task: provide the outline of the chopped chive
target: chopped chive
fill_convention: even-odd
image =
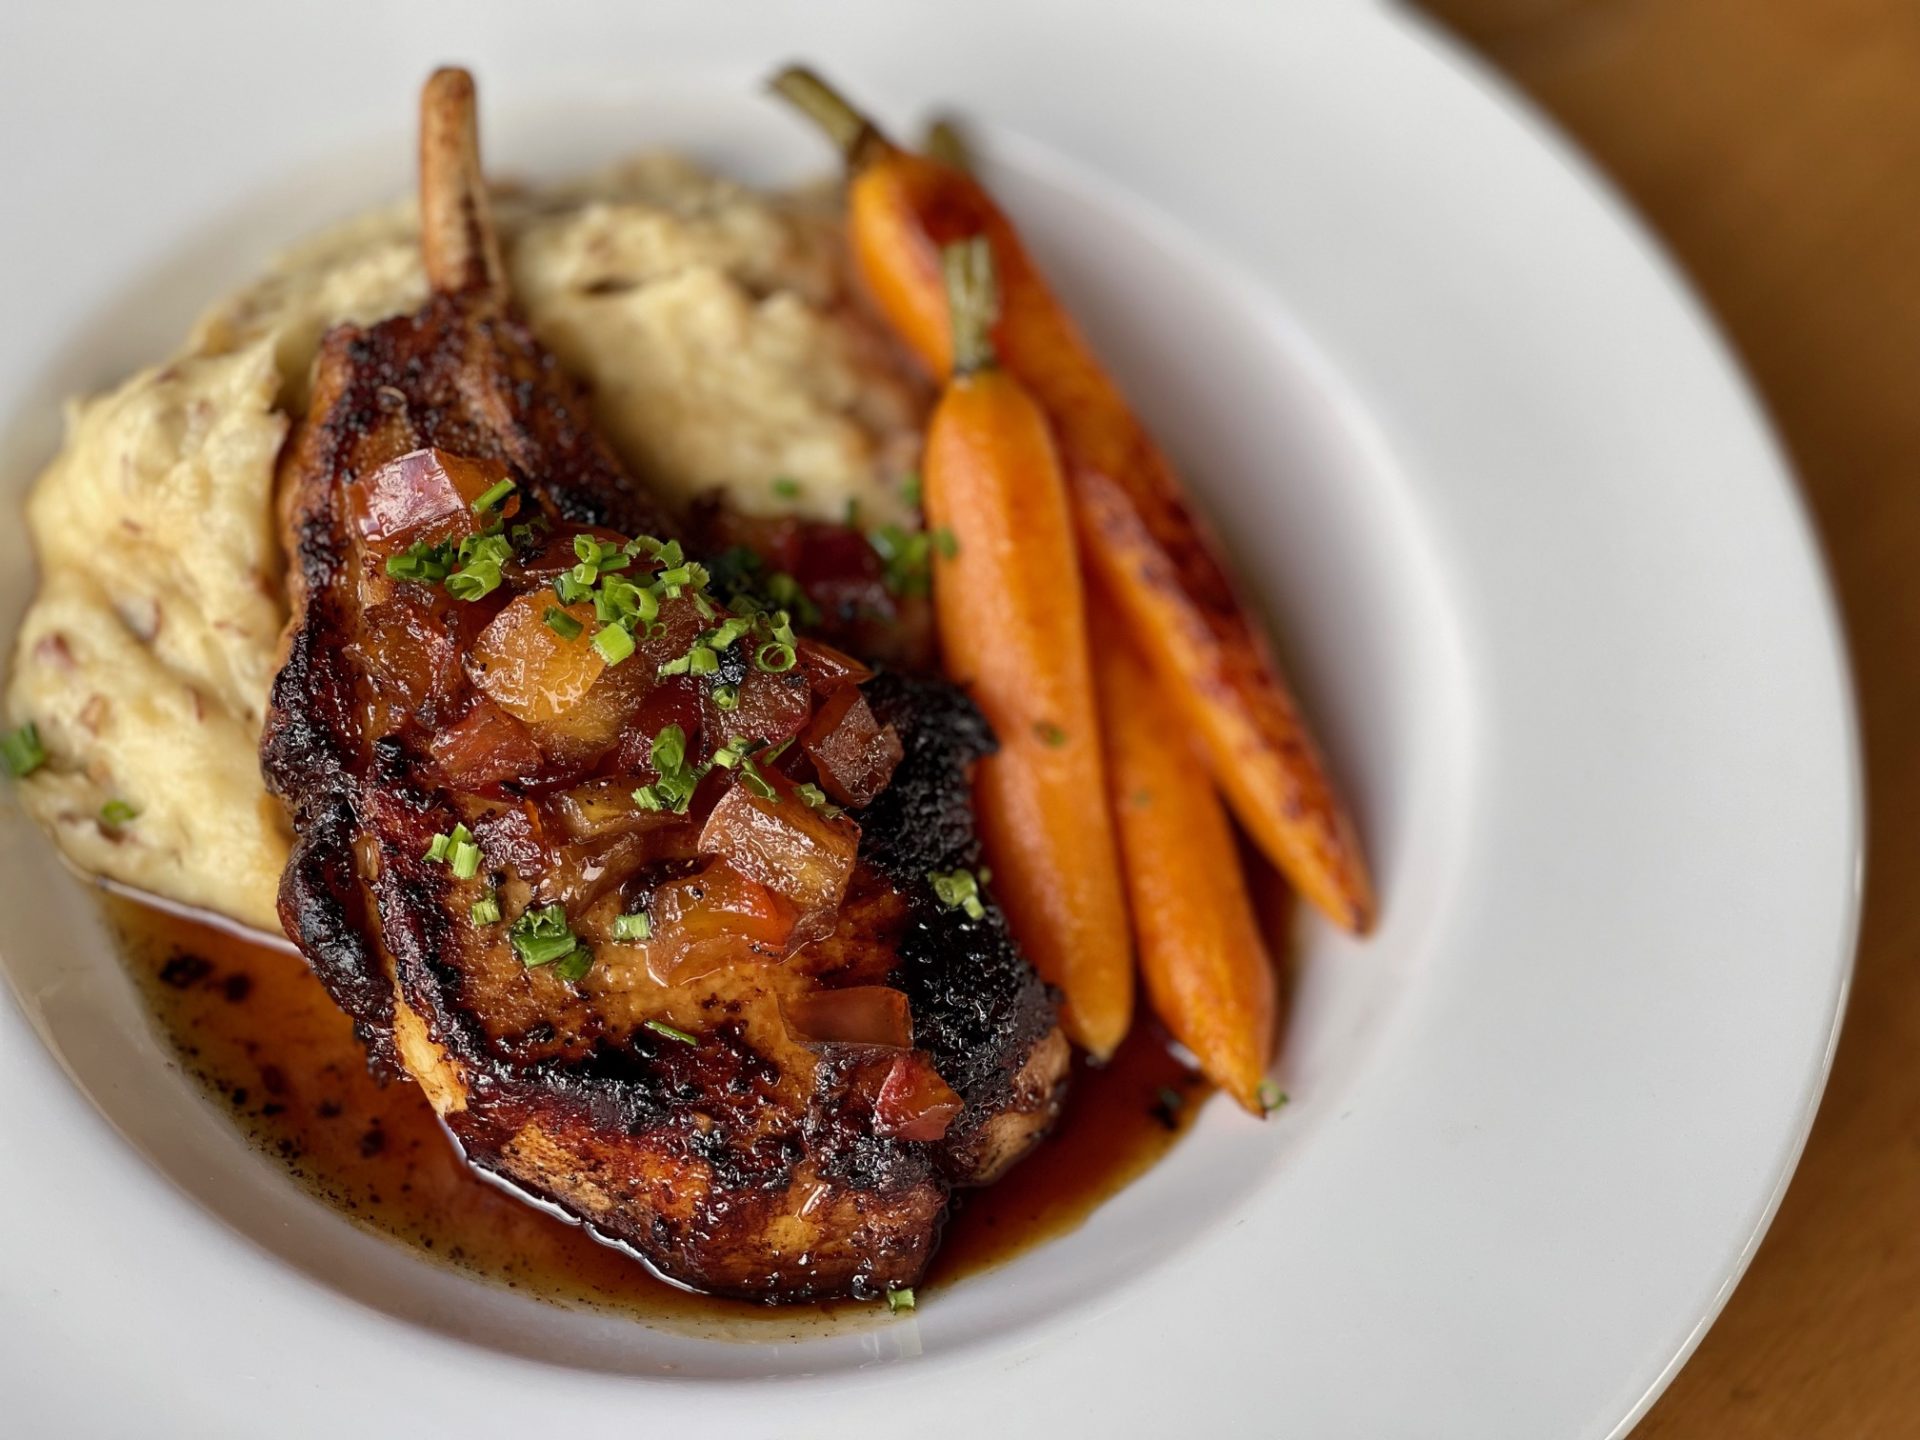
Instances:
[[[454,599],[469,603],[482,598],[500,585],[502,578],[499,569],[475,568],[465,568],[449,575],[446,581],[447,592]]]
[[[918,508],[922,501],[922,479],[920,473],[916,471],[907,474],[902,480],[900,486],[901,498],[908,507]]]
[[[544,537],[551,527],[545,516],[536,514],[531,521],[513,524],[509,532],[513,549],[522,552],[530,551],[538,540]]]
[[[460,601],[470,603],[485,597],[502,583],[502,572],[497,566],[475,565],[465,567],[450,574],[445,582],[447,593],[453,598]]]
[[[584,946],[577,946],[553,964],[553,973],[563,980],[573,982],[583,978],[591,967],[593,959],[591,950]]]
[[[564,640],[571,641],[577,639],[582,632],[583,625],[565,611],[550,605],[544,612],[544,623]]]
[[[0,739],[0,751],[13,777],[21,778],[31,774],[47,762],[48,756],[34,722],[29,721]]]
[[[1056,724],[1046,721],[1036,722],[1033,728],[1036,736],[1044,744],[1051,748],[1059,748],[1067,742],[1068,737],[1066,731]]]
[[[509,933],[510,942],[523,966],[531,968],[554,962],[576,949],[578,942],[568,923],[564,908],[560,903],[554,903],[537,910],[528,910],[512,923]]]
[[[684,765],[686,737],[683,728],[671,723],[655,735],[650,754],[651,761],[655,769],[663,774],[680,769]]]
[[[649,912],[640,911],[618,915],[612,924],[612,933],[615,940],[642,941],[649,939],[652,933],[652,924]]]
[[[123,800],[115,798],[108,801],[100,808],[99,819],[102,824],[110,828],[120,828],[135,819],[140,812],[137,807]]]
[[[732,616],[705,638],[705,643],[718,652],[727,650],[740,638],[753,629],[751,621]]]
[[[787,499],[797,498],[802,492],[802,485],[791,477],[777,477],[771,481],[771,489],[776,496]]]
[[[655,735],[649,759],[659,778],[655,783],[633,790],[632,799],[644,810],[685,814],[703,772],[689,768],[686,763],[686,735],[679,725],[668,725]]]
[[[910,1287],[900,1287],[887,1290],[885,1298],[890,1313],[899,1313],[903,1311],[911,1311],[916,1308],[915,1291]]]
[[[470,918],[475,925],[491,925],[499,922],[502,916],[497,895],[490,890],[481,900],[474,902],[470,908]]]
[[[592,643],[608,665],[617,665],[633,654],[635,645],[632,635],[624,626],[616,624],[603,627],[595,633]]]
[[[751,759],[743,762],[739,781],[752,793],[760,798],[769,800],[777,798],[777,792],[755,766]]]
[[[437,833],[433,836],[430,844],[423,858],[428,861],[443,862],[447,859],[453,843],[452,836]]]
[[[502,584],[502,567],[512,559],[512,548],[507,539],[496,530],[462,541],[457,556],[461,568],[447,575],[445,583],[449,596],[468,603],[481,598]]]
[[[707,645],[696,645],[688,654],[688,673],[694,676],[703,676],[718,673],[720,666],[719,654]]]
[[[562,572],[553,579],[552,588],[557,598],[564,604],[570,605],[584,600],[593,594],[591,585],[577,582],[571,572]]]
[[[830,818],[843,813],[838,806],[831,803],[829,798],[819,785],[811,783],[796,785],[796,795],[810,808],[820,811]]]
[[[644,1022],[644,1027],[667,1038],[689,1045],[694,1045],[698,1043],[696,1036],[662,1021],[650,1020]]]
[[[473,501],[471,507],[474,512],[484,514],[500,505],[517,487],[515,481],[507,477],[489,488]]]
[[[980,920],[984,915],[984,906],[980,896],[980,882],[973,872],[963,868],[948,872],[929,872],[928,877],[936,898],[947,909],[959,908],[969,919]]]
[[[385,568],[390,577],[409,582],[434,584],[444,580],[452,568],[455,557],[453,547],[448,543],[432,544],[422,541],[410,546],[407,550],[388,558]]]
[[[958,555],[959,549],[958,542],[952,531],[943,527],[929,533],[934,550],[943,558],[951,559]]]
[[[1257,1098],[1265,1113],[1271,1114],[1288,1104],[1290,1097],[1273,1080],[1262,1081],[1257,1091]]]
[[[477,875],[481,856],[480,848],[469,841],[458,841],[452,846],[449,858],[450,866],[455,877],[461,879],[471,879]]]
[[[762,645],[755,653],[754,663],[760,670],[772,673],[783,673],[794,668],[797,662],[797,651],[793,645],[780,640],[775,640]]]
[[[728,712],[737,710],[740,702],[739,686],[732,684],[724,684],[714,688],[711,695],[715,706],[719,711]]]
[[[930,562],[936,539],[924,531],[911,531],[895,525],[886,525],[867,533],[866,540],[883,562],[883,580],[890,593],[903,597],[926,597],[930,592]],[[943,532],[939,545],[941,554],[949,556],[958,549],[949,532]]]

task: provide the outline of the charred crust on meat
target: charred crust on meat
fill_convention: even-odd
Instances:
[[[890,673],[877,676],[863,688],[878,720],[896,726],[905,754],[889,786],[861,814],[868,857],[907,896],[912,919],[901,942],[899,983],[913,1007],[916,1043],[931,1051],[939,1071],[967,1102],[966,1119],[984,1118],[1002,1108],[1025,1059],[1056,1023],[1057,998],[1035,974],[1015,943],[997,906],[977,921],[935,899],[928,874],[981,867],[981,852],[973,821],[970,779],[972,765],[998,748],[991,729],[970,698],[946,683]]]
[[[1054,996],[1030,969],[993,906],[976,921],[936,900],[928,872],[980,866],[970,807],[970,767],[994,747],[987,724],[963,694],[939,682],[883,673],[865,686],[875,716],[897,729],[904,752],[890,783],[859,814],[863,842],[837,923],[864,930],[815,939],[816,980],[896,986],[909,997],[914,1044],[965,1103],[941,1141],[902,1140],[879,1121],[882,1087],[898,1052],[845,1044],[804,1048],[758,1013],[734,1000],[705,1004],[694,1044],[619,1017],[581,986],[520,965],[501,930],[481,932],[448,865],[428,858],[433,839],[468,818],[489,869],[536,884],[546,852],[511,799],[489,814],[458,809],[427,749],[444,716],[428,707],[376,725],[367,717],[393,714],[359,652],[357,544],[347,530],[345,488],[403,453],[428,447],[503,466],[532,512],[630,535],[683,533],[669,514],[627,477],[592,428],[586,394],[539,345],[501,293],[477,196],[436,211],[471,233],[442,240],[440,290],[415,314],[329,333],[316,366],[311,410],[282,458],[282,518],[294,612],[271,693],[260,759],[269,790],[287,805],[296,838],[280,890],[281,919],[331,997],[353,1020],[377,1069],[412,1071],[473,1163],[569,1213],[681,1284],[769,1301],[871,1293],[916,1280],[938,1240],[951,1188],[988,1178],[1053,1118],[1065,1069]],[[454,155],[466,186],[478,184],[470,153],[441,144],[438,164]],[[742,646],[714,684],[746,679]],[[471,90],[437,79],[440,94],[471,108]],[[1012,1120],[1018,1143],[986,1143]],[[808,1236],[798,1254],[781,1237]]]

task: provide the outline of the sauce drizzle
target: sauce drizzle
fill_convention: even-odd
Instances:
[[[581,1229],[512,1197],[470,1171],[417,1087],[402,1080],[382,1085],[369,1074],[351,1028],[298,957],[177,914],[109,895],[105,902],[128,966],[181,1068],[231,1114],[238,1128],[306,1189],[357,1223],[431,1259],[551,1302],[622,1312],[651,1325],[751,1338],[763,1326],[793,1330],[799,1309],[828,1322],[885,1313],[885,1307],[844,1300],[810,1307],[768,1307],[681,1291]],[[1154,1027],[1141,1023],[1106,1067],[1079,1065],[1063,1118],[1053,1134],[995,1186],[958,1195],[940,1252],[918,1290],[920,1299],[1078,1226],[1103,1201],[1171,1151],[1212,1089],[1172,1056]]]

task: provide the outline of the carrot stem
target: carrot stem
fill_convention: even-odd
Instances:
[[[769,88],[819,126],[850,165],[858,165],[865,147],[881,138],[873,124],[843,96],[810,68],[791,64],[769,80]]]
[[[955,121],[944,118],[935,120],[928,128],[921,147],[923,155],[957,171],[969,173],[974,169],[971,148]]]
[[[984,236],[976,236],[944,246],[940,254],[950,314],[953,374],[967,375],[997,364],[990,333],[999,311],[998,283],[990,244]]]

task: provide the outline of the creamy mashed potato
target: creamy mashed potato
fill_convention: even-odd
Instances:
[[[415,308],[426,296],[411,207],[393,207],[332,230],[287,255],[271,272],[207,314],[176,358],[69,409],[65,446],[34,489],[26,512],[43,579],[19,638],[7,699],[12,725],[35,722],[51,761],[18,787],[24,802],[81,868],[275,930],[274,897],[289,835],[259,776],[256,749],[285,614],[271,500],[277,452],[305,403],[311,362],[322,335],[340,321],[368,322]],[[566,187],[502,194],[496,214],[516,295],[538,334],[592,389],[602,430],[636,473],[675,502],[716,490],[744,514],[791,513],[837,520],[853,502],[871,522],[907,520],[900,483],[916,462],[924,398],[848,300],[829,211],[802,198],[760,196],[668,157],[650,156]],[[100,817],[113,800],[139,812],[118,827]]]

